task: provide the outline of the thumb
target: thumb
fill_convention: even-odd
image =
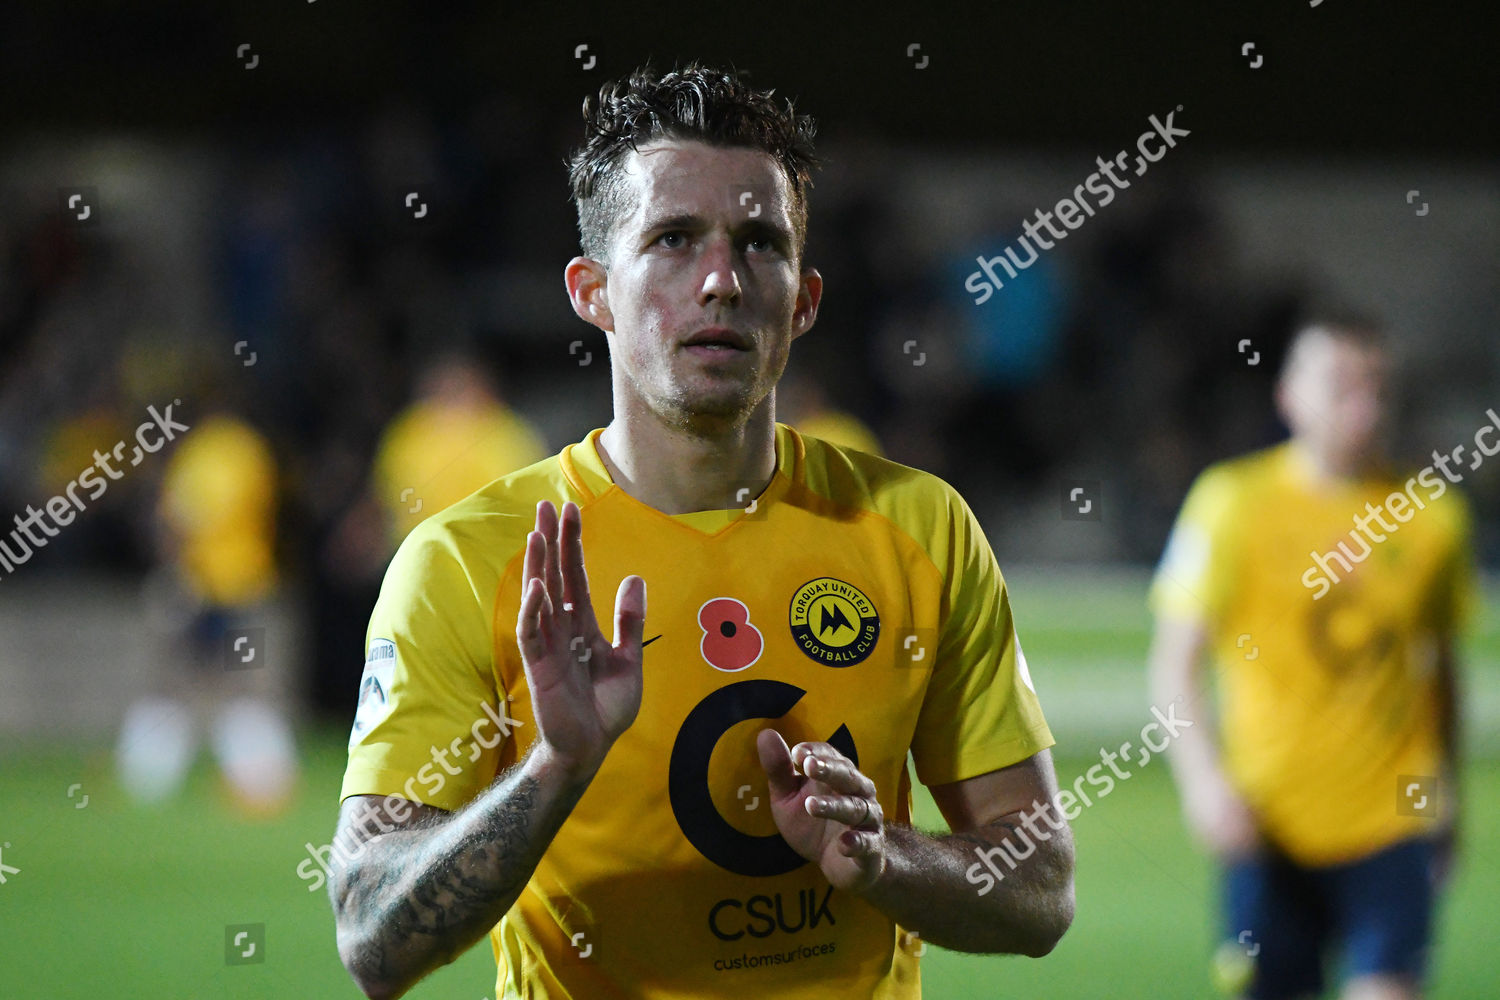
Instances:
[[[630,575],[623,579],[618,590],[615,607],[614,626],[615,639],[614,648],[628,646],[639,649],[642,640],[646,607],[646,584],[643,578],[637,575]]]
[[[768,778],[769,793],[773,799],[784,799],[796,793],[800,786],[801,779],[795,770],[790,750],[779,732],[773,729],[763,729],[758,733],[756,744],[760,763]]]

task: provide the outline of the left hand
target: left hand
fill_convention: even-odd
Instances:
[[[859,891],[870,887],[885,871],[887,845],[882,814],[873,781],[861,773],[850,760],[827,742],[803,742],[790,749],[777,731],[766,728],[756,736],[759,760],[768,777],[772,816],[782,836],[799,855],[818,864],[831,885],[842,890]]]

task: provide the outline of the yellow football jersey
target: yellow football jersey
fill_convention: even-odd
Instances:
[[[276,467],[269,443],[253,427],[236,417],[220,414],[207,418],[176,446],[164,475],[158,509],[178,542],[177,562],[179,570],[193,589],[207,601],[224,606],[248,605],[266,596],[276,583],[275,547]]]
[[[819,438],[841,448],[862,451],[883,457],[884,453],[877,437],[869,427],[851,414],[833,410],[821,410],[797,421],[794,425],[799,432],[806,436]]]
[[[1432,831],[1433,820],[1404,807],[1398,784],[1413,776],[1438,776],[1441,756],[1436,683],[1436,642],[1459,627],[1475,597],[1468,513],[1464,497],[1429,469],[1413,479],[1377,477],[1318,488],[1290,442],[1208,468],[1187,496],[1151,589],[1156,614],[1203,621],[1210,630],[1211,653],[1218,666],[1224,765],[1272,840],[1304,865],[1334,864],[1357,858],[1403,838]]]
[[[1015,634],[1006,586],[975,516],[954,489],[928,473],[812,438],[777,423],[775,476],[747,508],[666,515],[614,485],[595,448],[601,427],[549,459],[513,473],[419,525],[397,551],[370,621],[366,670],[342,794],[394,794],[454,811],[525,754],[536,730],[515,638],[525,543],[539,499],[580,504],[585,558],[596,615],[608,636],[619,580],[636,573],[648,582],[643,706],[552,843],[519,900],[490,934],[498,966],[497,998],[919,997],[918,959],[910,937],[868,902],[832,888],[817,867],[794,853],[776,831],[754,742],[760,728],[775,727],[788,741],[829,740],[875,782],[887,817],[910,821],[909,750],[923,783],[953,783],[1016,763],[1053,744]]]
[[[395,418],[382,436],[373,469],[378,499],[387,512],[394,548],[416,523],[462,499],[498,477],[534,463],[546,455],[546,446],[529,421],[500,404],[474,408],[450,406],[438,400],[415,403]]]

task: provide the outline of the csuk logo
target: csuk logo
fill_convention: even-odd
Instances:
[[[802,889],[796,894],[795,903],[784,902],[784,893],[778,892],[772,896],[756,895],[744,900],[729,898],[718,901],[709,912],[708,921],[711,932],[722,941],[733,941],[748,935],[762,939],[778,931],[788,934],[814,929],[821,923],[836,924],[836,920],[828,906],[833,889],[830,885],[819,902],[815,889]]]
[[[724,734],[741,722],[751,719],[779,720],[796,706],[806,692],[801,688],[776,680],[758,679],[735,682],[708,695],[687,715],[674,742],[669,765],[669,802],[683,835],[703,856],[733,874],[756,877],[784,875],[808,863],[778,834],[757,836],[741,832],[726,820],[715,805],[709,780],[709,766],[715,750]],[[859,756],[847,726],[842,725],[826,740],[859,767]]]

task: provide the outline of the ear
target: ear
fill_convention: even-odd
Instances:
[[[579,256],[572,259],[565,267],[564,278],[569,299],[576,314],[585,321],[608,333],[615,331],[612,313],[609,308],[607,290],[608,272],[602,263],[591,258]]]
[[[799,284],[799,289],[793,316],[792,329],[792,339],[795,340],[810,329],[815,321],[823,289],[823,281],[819,272],[814,268],[808,267],[803,270]]]

